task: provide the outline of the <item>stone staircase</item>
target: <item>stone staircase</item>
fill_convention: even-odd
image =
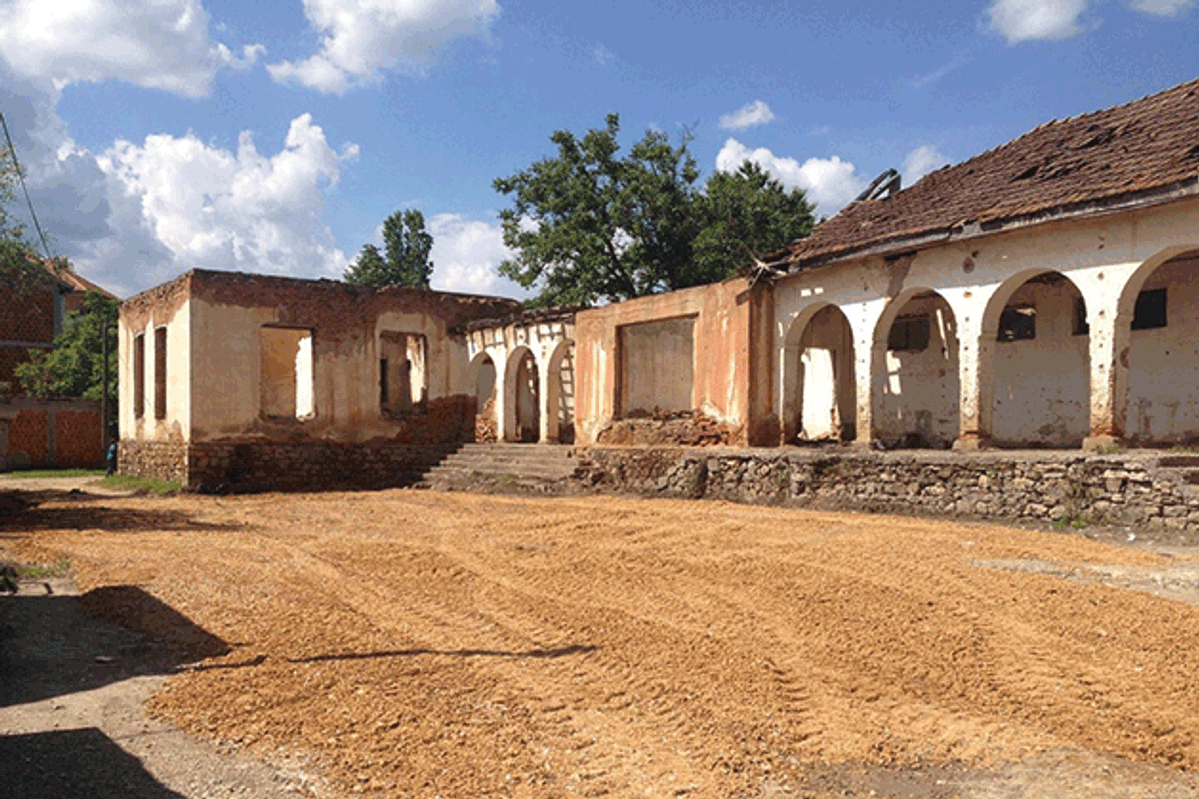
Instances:
[[[507,443],[468,443],[448,456],[422,476],[419,486],[444,490],[464,490],[484,492],[504,492],[508,491],[554,493],[564,488],[569,478],[575,475],[582,463],[572,446]]]

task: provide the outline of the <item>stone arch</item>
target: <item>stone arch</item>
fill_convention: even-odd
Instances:
[[[504,422],[502,430],[502,440],[527,443],[540,441],[540,399],[541,387],[540,372],[535,355],[528,346],[519,345],[509,352],[504,371],[504,395],[503,408]]]
[[[871,437],[893,446],[947,448],[958,437],[960,429],[960,395],[959,334],[955,312],[945,297],[928,286],[909,287],[888,302],[875,327],[870,361],[871,377]]]
[[[1075,282],[1057,270],[1035,267],[1014,274],[997,287],[986,304],[977,356],[989,361],[979,388],[988,394],[979,401],[984,412],[989,411],[989,423],[984,426],[995,443],[1004,446],[1059,447],[1080,446],[1090,431],[1090,360],[1089,323],[1085,299]]]
[[[1135,445],[1192,444],[1199,440],[1199,245],[1167,247],[1142,263],[1129,277],[1120,294],[1113,334],[1113,371],[1119,398],[1116,407],[1123,410],[1117,423],[1126,440]]]
[[[852,440],[856,435],[856,391],[853,330],[845,314],[837,305],[827,302],[817,302],[803,309],[793,320],[785,337],[782,351],[780,405],[782,436],[784,442],[799,440]]]
[[[574,442],[575,436],[574,424],[575,390],[574,340],[567,339],[557,342],[547,362],[544,391],[546,396],[544,419],[544,441],[569,444]]]

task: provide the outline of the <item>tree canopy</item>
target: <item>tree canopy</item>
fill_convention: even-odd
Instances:
[[[700,172],[688,148],[690,137],[686,132],[677,146],[663,132],[650,130],[621,157],[618,114],[607,115],[605,128],[590,130],[581,139],[568,131],[556,131],[551,137],[558,155],[534,162],[529,168],[493,182],[495,190],[512,198],[513,206],[500,212],[505,244],[516,254],[499,266],[499,272],[527,288],[539,285],[542,291],[533,304],[591,303],[598,299],[613,301],[725,279],[750,259],[749,251],[776,249],[811,231],[812,207],[799,189],[790,192],[756,165],[747,164],[733,174],[714,173],[701,190],[697,185]]]
[[[697,230],[694,246],[694,276],[698,282],[712,282],[727,278],[739,267],[747,263],[751,255],[775,251],[798,239],[809,235],[814,223],[814,206],[800,189],[786,190],[782,183],[752,161],[746,161],[734,172],[714,172],[706,182],[704,191],[695,198],[693,209]]]
[[[385,220],[383,225],[384,253],[372,244],[364,245],[357,260],[345,273],[345,280],[351,283],[373,286],[406,286],[426,289],[430,287],[433,264],[429,257],[434,238],[426,230],[423,214],[417,209],[395,211]]]
[[[29,361],[15,367],[15,374],[30,395],[37,397],[78,397],[97,400],[101,398],[103,381],[102,332],[104,326],[108,326],[108,383],[110,408],[117,402],[117,325],[119,301],[90,290],[84,295],[81,312],[69,315],[61,331],[55,338],[52,351],[28,350]]]

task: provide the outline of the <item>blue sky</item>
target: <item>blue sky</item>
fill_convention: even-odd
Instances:
[[[505,256],[496,216],[506,202],[491,183],[551,154],[550,132],[601,127],[606,113],[619,112],[627,145],[652,127],[676,136],[691,129],[691,148],[705,175],[751,158],[833,214],[877,174],[892,166],[903,171],[906,185],[937,166],[966,159],[1048,121],[1128,101],[1198,76],[1199,0],[1012,0],[884,5],[861,2],[603,2],[575,5],[524,0],[330,0],[242,2],[215,0],[0,0],[0,106],[13,132],[35,206],[56,255],[67,255],[82,274],[128,296],[194,267],[338,278],[389,213],[405,206],[422,209],[434,235],[434,288],[525,296],[493,270]]]

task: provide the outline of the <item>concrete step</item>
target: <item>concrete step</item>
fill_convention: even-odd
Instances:
[[[508,484],[540,487],[565,480],[574,474],[580,463],[570,446],[494,443],[490,444],[467,444],[445,458],[424,474],[421,483],[425,485],[449,486],[469,489],[472,480],[498,480]]]

